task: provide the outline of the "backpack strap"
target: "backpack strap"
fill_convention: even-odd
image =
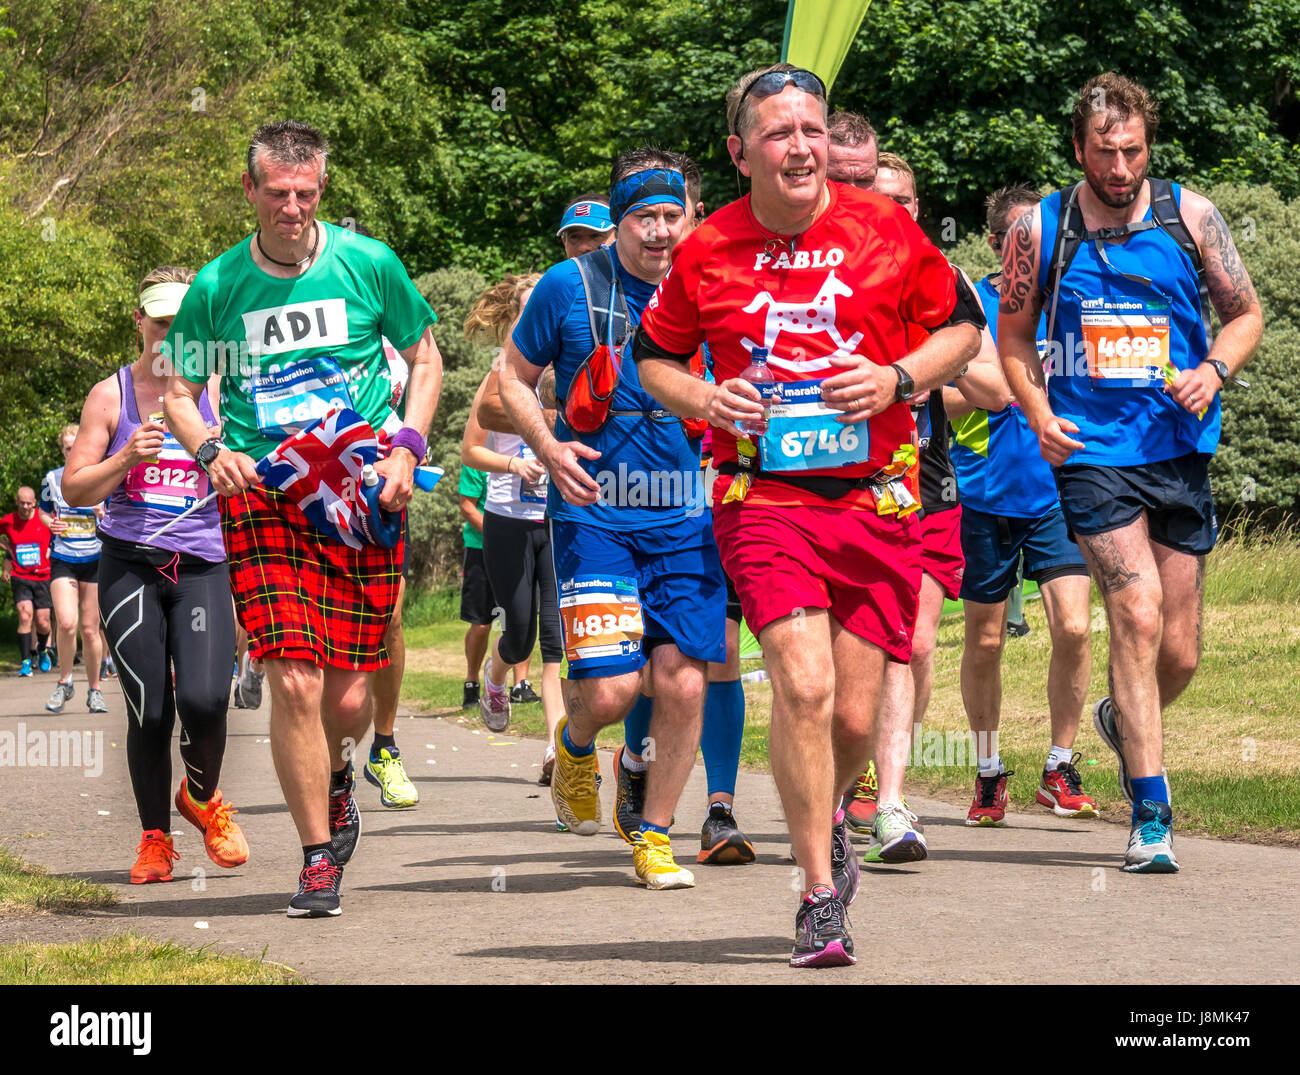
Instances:
[[[630,333],[630,323],[627,307],[608,246],[602,246],[574,260],[582,281],[588,317],[594,344],[598,347],[603,341],[612,348],[623,344]]]
[[[1061,278],[1067,270],[1083,240],[1085,230],[1082,211],[1077,201],[1082,182],[1062,192],[1055,238],[1048,271],[1047,286],[1050,296],[1049,312],[1047,326],[1047,340],[1052,341]]]
[[[1149,178],[1152,216],[1158,226],[1177,242],[1187,255],[1196,273],[1201,303],[1201,311],[1206,333],[1207,345],[1213,343],[1209,296],[1203,260],[1199,249],[1182,216],[1179,204],[1173,193],[1173,185],[1169,180]]]

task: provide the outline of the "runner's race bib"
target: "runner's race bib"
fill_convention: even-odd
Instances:
[[[760,438],[760,456],[762,469],[770,472],[832,469],[867,462],[870,456],[867,421],[846,425],[835,420],[844,413],[826,406],[821,397],[822,379],[780,383],[780,398],[769,405],[767,430]]]
[[[1170,360],[1170,303],[1161,299],[1133,299],[1118,297],[1081,299],[1081,327],[1091,388],[1136,388],[1163,387],[1164,371]]]
[[[346,377],[331,355],[295,363],[274,373],[255,373],[252,378],[253,401],[259,431],[269,439],[282,440],[322,417],[333,407],[354,409]]]
[[[634,578],[620,576],[582,574],[559,581],[559,608],[564,634],[567,658],[571,666],[583,660],[627,656],[640,652],[644,626],[638,584]]]
[[[16,559],[19,567],[38,567],[41,562],[41,546],[37,543],[25,543],[16,545]]]
[[[128,472],[125,482],[125,495],[133,502],[177,514],[185,511],[209,493],[209,481],[207,475],[169,431],[164,433],[163,445],[155,459],[139,463]]]
[[[97,520],[92,508],[81,511],[74,509],[70,509],[59,514],[59,518],[67,525],[62,537],[66,539],[78,539],[93,538],[97,531]]]

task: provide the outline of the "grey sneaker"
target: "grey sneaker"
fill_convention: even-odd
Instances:
[[[53,713],[61,713],[67,701],[73,697],[74,691],[71,680],[65,681],[60,680],[45,705],[46,710]]]
[[[87,700],[87,705],[90,712],[95,713],[106,713],[108,710],[101,690],[96,688],[88,689]],[[69,686],[69,697],[71,694],[71,689]]]
[[[1115,754],[1118,760],[1118,773],[1120,789],[1130,805],[1134,800],[1132,785],[1127,770],[1114,715],[1114,707],[1109,696],[1100,699],[1094,706],[1093,717],[1094,728],[1105,743]]]
[[[871,862],[896,863],[920,861],[927,857],[928,851],[925,839],[916,816],[902,804],[892,803],[881,803],[878,808],[874,824],[871,843],[864,855],[864,861]]]
[[[253,671],[251,661],[246,660],[245,664],[237,683],[239,704],[240,708],[259,709],[262,702],[264,671]]]
[[[1138,810],[1137,819],[1132,828],[1123,868],[1124,872],[1145,872],[1168,873],[1177,872],[1181,869],[1172,849],[1172,811],[1168,804],[1144,800]]]
[[[484,668],[484,678],[482,695],[479,700],[479,706],[485,725],[493,732],[504,732],[510,723],[511,707],[510,693],[504,685],[499,688],[493,688],[491,684],[492,659],[490,654]]]

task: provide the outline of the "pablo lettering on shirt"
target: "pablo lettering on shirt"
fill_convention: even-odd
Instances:
[[[844,251],[839,248],[833,248],[828,251],[816,250],[798,250],[793,253],[783,249],[777,256],[762,251],[756,255],[753,271],[758,272],[769,266],[772,270],[790,269],[813,269],[832,268],[841,264],[844,259]]]

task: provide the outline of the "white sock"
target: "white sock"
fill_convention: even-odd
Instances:
[[[1003,767],[999,753],[995,753],[991,758],[978,758],[978,774],[983,777],[995,776],[1003,773]]]
[[[642,773],[647,771],[648,767],[648,762],[643,756],[634,761],[625,748],[621,757],[621,763],[626,770],[633,773]]]
[[[1073,756],[1072,748],[1061,747],[1053,744],[1044,767],[1046,772],[1055,772],[1060,764],[1069,764]]]

